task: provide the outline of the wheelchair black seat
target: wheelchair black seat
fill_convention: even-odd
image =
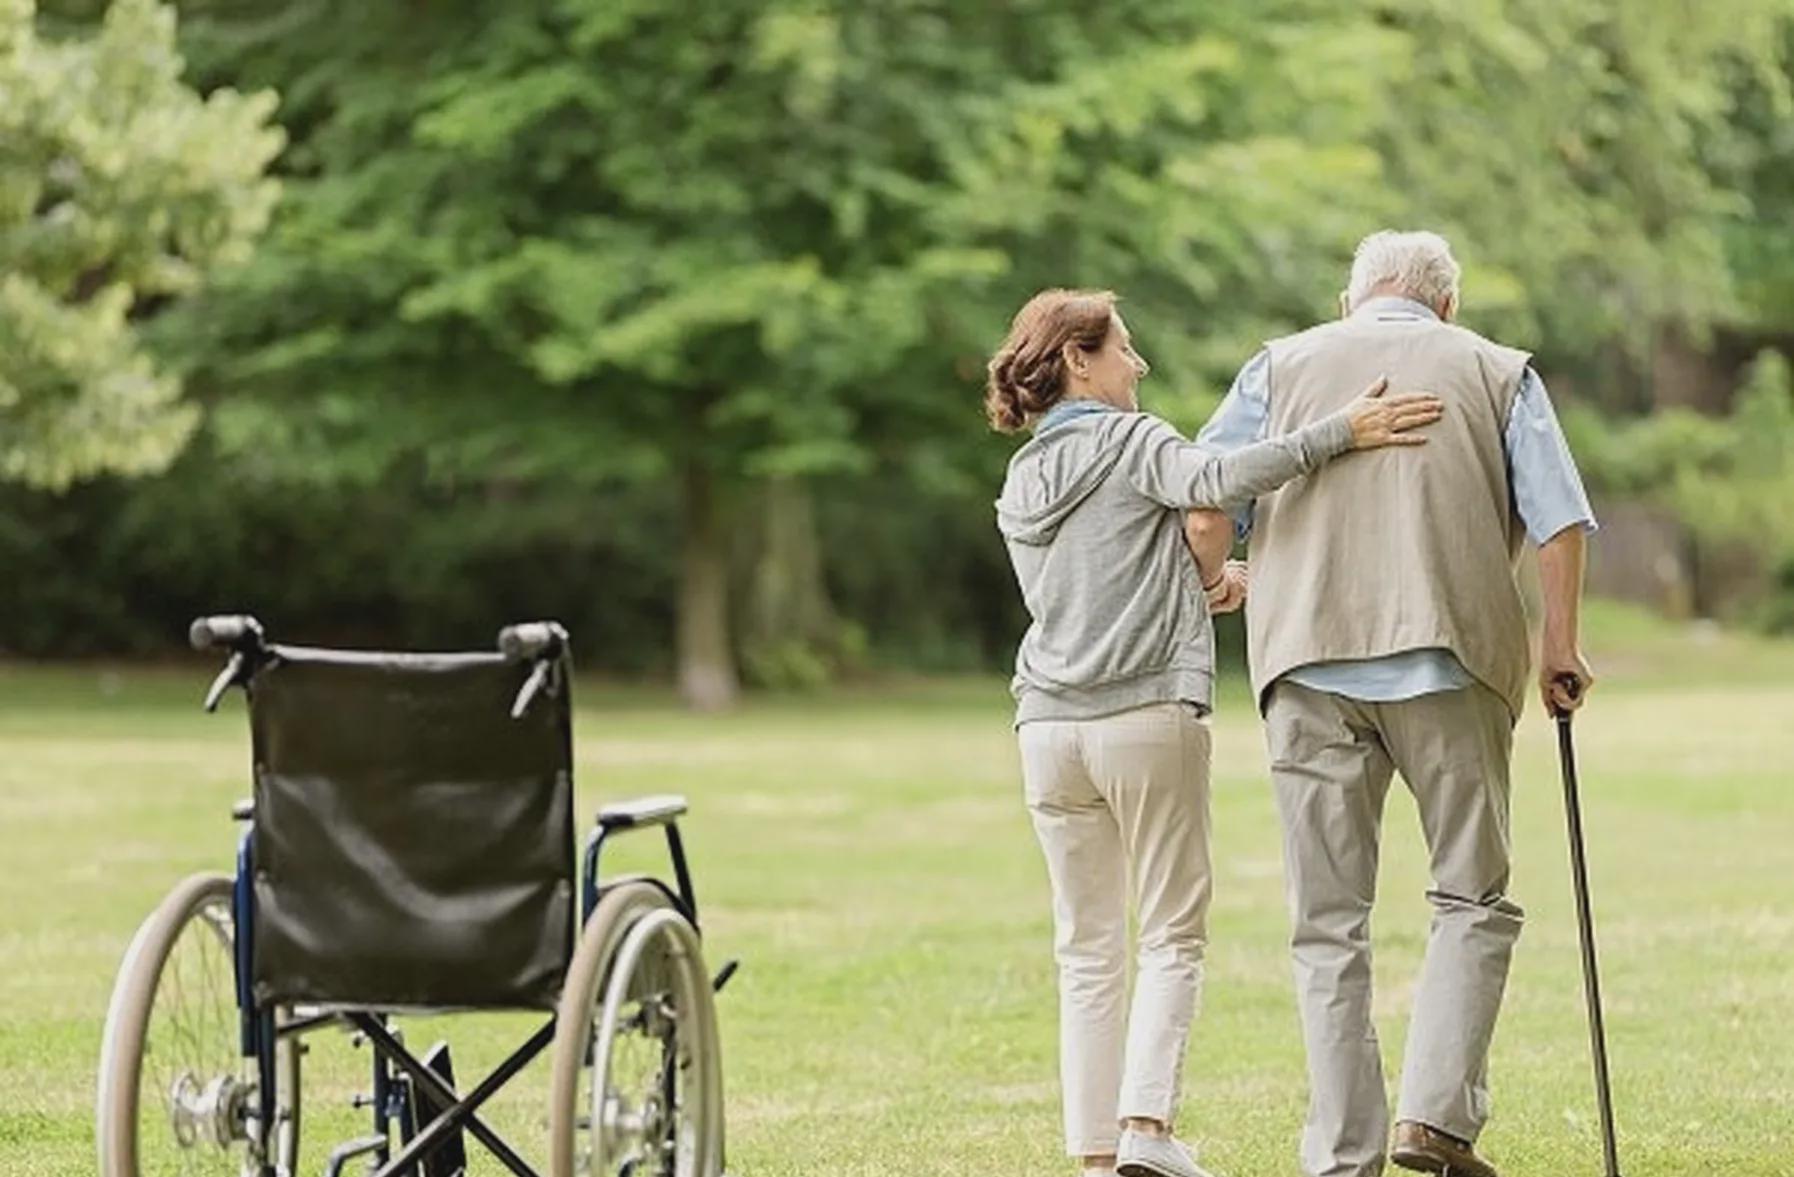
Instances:
[[[554,1008],[571,954],[576,918],[570,711],[565,681],[538,695],[517,719],[511,709],[533,668],[497,654],[395,654],[351,652],[270,645],[248,680],[254,764],[253,878],[258,916],[252,950],[254,992],[258,1001],[372,1008]]]

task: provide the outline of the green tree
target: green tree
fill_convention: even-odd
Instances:
[[[55,488],[103,471],[142,472],[164,468],[194,427],[196,409],[181,402],[179,381],[153,361],[140,342],[137,322],[171,299],[191,294],[222,267],[243,260],[268,218],[277,190],[262,174],[283,140],[268,124],[275,97],[220,91],[203,98],[182,83],[172,9],[148,0],[119,0],[90,36],[50,40],[38,36],[33,0],[0,0],[0,478]]]
[[[1741,307],[1727,241],[1755,217],[1739,182],[1776,138],[1786,138],[1787,34],[1794,9],[1786,0],[1723,0],[1695,5],[1614,0],[1385,0],[1381,19],[1403,35],[1407,50],[1387,75],[1395,109],[1375,139],[1409,218],[1452,234],[1468,262],[1466,304],[1474,319],[1536,346],[1551,370],[1583,369],[1610,407],[1637,410],[1686,400],[1679,388],[1653,388],[1651,353],[1685,353],[1705,345],[1711,325],[1736,318]],[[1741,113],[1753,101],[1772,125],[1755,133]]]
[[[1735,116],[1731,134],[1714,140],[1703,154],[1711,173],[1738,193],[1737,209],[1724,225],[1727,252],[1741,306],[1729,326],[1757,338],[1794,336],[1794,0],[1776,0],[1778,27],[1765,31],[1761,45],[1769,61],[1751,60],[1733,71]]]
[[[888,478],[893,501],[909,486],[961,488],[988,481],[1002,449],[982,436],[976,404],[983,360],[1016,305],[1043,284],[1112,285],[1123,291],[1160,368],[1158,404],[1179,413],[1213,402],[1215,381],[1265,335],[1310,314],[1313,284],[1383,202],[1374,154],[1361,143],[1381,113],[1377,83],[1355,64],[1387,34],[1326,5],[1173,7],[1139,0],[1103,10],[1059,2],[1011,6],[727,0],[694,8],[618,0],[557,0],[436,10],[420,23],[408,7],[314,1],[278,11],[227,3],[196,6],[190,45],[217,78],[280,86],[295,145],[287,157],[290,195],[271,248],[239,280],[187,316],[175,344],[196,361],[198,385],[233,390],[215,418],[223,442],[284,453],[296,477],[368,478],[411,459],[442,484],[489,487],[538,480],[659,480],[680,501],[678,643],[681,684],[694,703],[720,705],[735,691],[728,557],[749,489],[783,515],[763,530],[781,543],[812,525],[800,498],[819,474]],[[811,543],[787,543],[799,576]],[[761,567],[755,583],[789,583]]]
[[[983,360],[1021,299],[1048,283],[1113,286],[1154,367],[1146,403],[1192,427],[1262,338],[1329,314],[1354,241],[1379,224],[1428,224],[1452,235],[1466,263],[1470,321],[1536,348],[1559,396],[1634,409],[1664,403],[1649,377],[1665,339],[1714,363],[1713,395],[1683,400],[1723,411],[1743,360],[1787,336],[1789,0],[1731,0],[1700,6],[1641,0],[1386,0],[1354,7],[1304,0],[970,6],[938,0],[725,0],[698,10],[643,0],[525,0],[509,5],[323,0],[182,0],[181,40],[198,87],[278,88],[292,144],[277,163],[288,189],[269,243],[223,287],[150,318],[157,295],[132,309],[153,354],[178,359],[190,402],[210,405],[209,436],[125,522],[138,551],[188,562],[142,541],[216,485],[257,506],[227,564],[237,596],[342,637],[452,638],[494,610],[560,610],[610,669],[661,667],[675,631],[691,694],[728,697],[736,654],[750,676],[814,681],[857,625],[896,660],[940,666],[1007,657],[1018,609],[987,505],[1010,445],[983,433],[976,408]],[[1730,444],[1730,427],[1681,413],[1666,427],[1599,431],[1639,441],[1626,469]],[[107,535],[117,489],[53,509],[55,534]],[[267,550],[321,546],[312,582],[257,585]],[[41,0],[43,13],[90,34],[103,0]],[[334,543],[316,515],[369,521],[353,542]],[[173,577],[182,603],[219,577]],[[27,526],[10,550],[44,546]]]
[[[1728,416],[1719,417],[1679,408],[1619,421],[1586,407],[1570,412],[1565,423],[1591,484],[1608,495],[1655,504],[1671,513],[1685,529],[1685,541],[1698,566],[1712,557],[1748,552],[1771,579],[1768,600],[1757,602],[1754,619],[1780,631],[1794,628],[1794,515],[1787,507],[1794,499],[1794,384],[1786,356],[1766,348],[1752,360]],[[1706,613],[1714,604],[1697,575],[1693,607]]]

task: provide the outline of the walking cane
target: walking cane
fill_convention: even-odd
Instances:
[[[1583,972],[1595,1078],[1603,1138],[1605,1177],[1620,1177],[1594,936],[1571,725],[1572,713],[1551,708],[1556,720],[1579,930]],[[1577,678],[1566,675],[1557,680],[1574,699],[1581,688]]]

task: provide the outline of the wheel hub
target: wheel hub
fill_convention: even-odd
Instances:
[[[249,1100],[254,1088],[229,1075],[218,1076],[203,1084],[191,1071],[184,1071],[174,1080],[169,1095],[170,1118],[176,1142],[185,1150],[203,1145],[224,1148],[249,1138],[247,1127]]]
[[[648,1162],[663,1150],[669,1126],[669,1119],[663,1098],[657,1093],[644,1093],[636,1103],[623,1093],[612,1089],[605,1098],[602,1111],[603,1137],[609,1143],[609,1163]]]

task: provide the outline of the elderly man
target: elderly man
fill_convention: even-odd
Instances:
[[[1199,563],[1217,567],[1237,530],[1250,538],[1251,597],[1247,622],[1253,686],[1265,718],[1274,789],[1283,826],[1295,978],[1308,1057],[1311,1095],[1300,1155],[1311,1177],[1371,1177],[1391,1158],[1410,1169],[1461,1177],[1495,1177],[1473,1147],[1489,1113],[1486,1059],[1523,910],[1509,896],[1509,766],[1513,727],[1522,709],[1530,658],[1515,564],[1524,531],[1538,546],[1545,607],[1539,685],[1549,707],[1576,709],[1593,678],[1577,644],[1585,533],[1595,526],[1578,474],[1530,356],[1455,325],[1460,272],[1447,243],[1434,233],[1378,232],[1359,244],[1338,320],[1271,343],[1248,363],[1199,440],[1224,451],[1293,430],[1336,410],[1380,374],[1398,388],[1426,388],[1445,398],[1446,414],[1415,453],[1385,451],[1296,479],[1232,520],[1207,512],[1190,520]],[[1395,770],[1413,793],[1430,854],[1432,925],[1413,1008],[1392,1148],[1381,1058],[1372,1019],[1370,926],[1384,797]]]

